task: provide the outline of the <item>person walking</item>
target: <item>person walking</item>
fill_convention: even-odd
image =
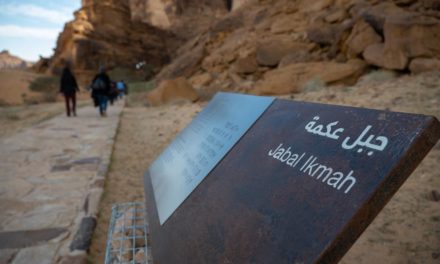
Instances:
[[[69,118],[71,115],[71,112],[75,117],[76,115],[76,92],[80,92],[75,78],[70,69],[70,64],[71,63],[67,62],[64,68],[61,76],[60,85],[60,92],[64,95],[66,107],[66,113]]]
[[[125,84],[124,80],[119,80],[121,81],[117,82],[116,86],[118,90],[119,93],[118,94],[119,99],[121,99],[128,93],[128,89],[126,83]]]
[[[107,116],[107,107],[111,86],[111,82],[109,77],[106,73],[104,67],[100,67],[99,72],[94,78],[92,82],[91,89],[92,87],[92,97],[97,99],[98,107],[99,107],[100,115],[103,117]]]

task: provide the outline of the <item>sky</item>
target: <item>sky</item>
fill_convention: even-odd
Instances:
[[[65,23],[69,21],[73,20],[73,12],[80,8],[81,0],[0,0],[0,51],[7,49],[12,54],[29,61],[37,61],[40,55],[47,57],[51,56],[55,47],[57,38],[59,34],[63,29]]]

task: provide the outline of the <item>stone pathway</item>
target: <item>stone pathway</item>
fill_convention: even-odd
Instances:
[[[95,227],[99,201],[103,191],[105,177],[109,164],[114,140],[123,104],[119,102],[108,109],[108,117],[102,118],[98,116],[98,111],[92,107],[79,108],[78,117],[72,118],[61,115],[32,127],[10,137],[0,139],[0,263],[85,263],[85,252],[90,244],[90,235]]]

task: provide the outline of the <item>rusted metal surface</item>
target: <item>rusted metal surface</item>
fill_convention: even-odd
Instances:
[[[225,157],[182,204],[177,209],[164,225],[160,225],[148,171],[145,175],[145,188],[150,228],[153,259],[155,264],[191,263],[336,263],[345,253],[440,138],[440,125],[437,119],[426,116],[328,105],[276,100]],[[288,147],[291,153],[286,155]],[[325,174],[320,172],[326,168]]]

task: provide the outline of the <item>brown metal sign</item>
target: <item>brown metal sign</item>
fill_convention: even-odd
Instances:
[[[427,116],[357,108],[280,100],[276,100],[173,214],[164,225],[160,225],[149,174],[145,173],[145,187],[154,264],[189,263],[335,263],[341,258],[435,144],[440,136],[440,124],[436,118]]]

